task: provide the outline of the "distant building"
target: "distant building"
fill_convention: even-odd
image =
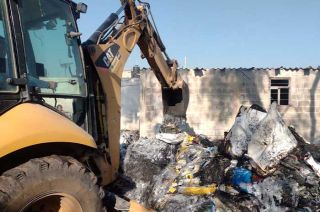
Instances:
[[[190,94],[189,104],[187,114],[187,120],[190,126],[198,133],[221,139],[224,135],[224,132],[229,130],[233,124],[236,116],[241,105],[249,106],[253,104],[257,104],[268,109],[272,101],[276,101],[279,105],[278,109],[287,125],[291,125],[295,127],[298,133],[302,135],[306,140],[316,143],[320,143],[320,70],[317,68],[279,68],[223,69],[205,69],[187,70],[179,71],[182,77],[188,85]],[[152,71],[146,71],[141,74],[139,117],[139,123],[135,127],[140,130],[141,136],[152,136],[156,131],[163,118],[162,109],[163,111],[160,85],[157,80]],[[128,124],[131,121],[127,119]],[[125,124],[121,127],[125,128]]]
[[[140,66],[136,65],[134,66],[133,67],[133,68],[128,70],[124,70],[122,77],[122,78],[126,79],[133,78],[140,78],[141,71],[142,72],[143,72],[149,69],[145,68],[142,68],[141,70]]]
[[[135,65],[132,70],[132,78],[140,78],[140,73],[141,69],[140,71],[140,67],[141,66]]]
[[[130,70],[124,70],[122,76],[123,79],[128,79],[132,78],[132,71]]]

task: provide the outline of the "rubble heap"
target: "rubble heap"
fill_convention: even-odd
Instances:
[[[170,133],[164,130],[167,126],[161,126],[162,132],[153,139],[140,138],[139,140],[131,142],[126,152],[123,165],[125,175],[111,187],[117,192],[122,191],[122,195],[138,201],[145,206],[160,211],[296,211],[314,211],[320,209],[320,151],[319,147],[308,143],[295,132],[293,128],[288,128],[285,124],[276,108],[276,104],[272,104],[268,112],[258,106],[254,105],[249,108],[241,107],[232,128],[227,134],[224,141],[213,141],[202,135],[191,134],[189,130],[173,130],[172,124],[165,123],[171,128]],[[130,181],[131,188],[123,189],[124,181]]]

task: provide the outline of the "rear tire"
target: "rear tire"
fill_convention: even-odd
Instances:
[[[71,157],[59,156],[52,155],[48,157],[33,159],[19,166],[5,172],[0,178],[0,211],[13,212],[21,211],[26,212],[42,211],[41,212],[51,211],[55,212],[60,210],[71,211],[96,212],[105,211],[102,202],[104,196],[104,192],[100,187],[96,185],[97,179],[95,175],[89,171],[79,162]]]

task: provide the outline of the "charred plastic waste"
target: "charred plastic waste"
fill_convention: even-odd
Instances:
[[[233,125],[223,141],[210,140],[205,136],[192,133],[184,120],[165,121],[160,133],[153,139],[142,138],[129,141],[123,155],[123,176],[109,188],[139,202],[145,206],[160,211],[316,211],[320,209],[320,147],[309,143],[299,136],[292,127],[287,127],[278,112],[276,104],[272,104],[268,112],[255,104],[249,108],[241,107]]]

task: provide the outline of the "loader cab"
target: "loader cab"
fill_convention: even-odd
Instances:
[[[81,126],[85,125],[86,114],[85,104],[87,96],[87,87],[86,83],[82,50],[79,44],[81,44],[77,27],[76,20],[79,15],[76,4],[68,0],[1,0],[0,29],[0,45],[4,44],[4,49],[0,46],[1,50],[0,55],[0,106],[10,99],[12,105],[27,101],[35,102],[49,107],[65,116]],[[0,108],[0,113],[9,108],[8,106]],[[9,20],[9,14],[13,15]]]
[[[19,92],[18,86],[6,83],[7,78],[17,78],[17,70],[15,62],[12,40],[9,21],[9,15],[6,2],[0,0],[0,113],[7,110],[9,108],[18,103],[19,99],[18,90]]]

